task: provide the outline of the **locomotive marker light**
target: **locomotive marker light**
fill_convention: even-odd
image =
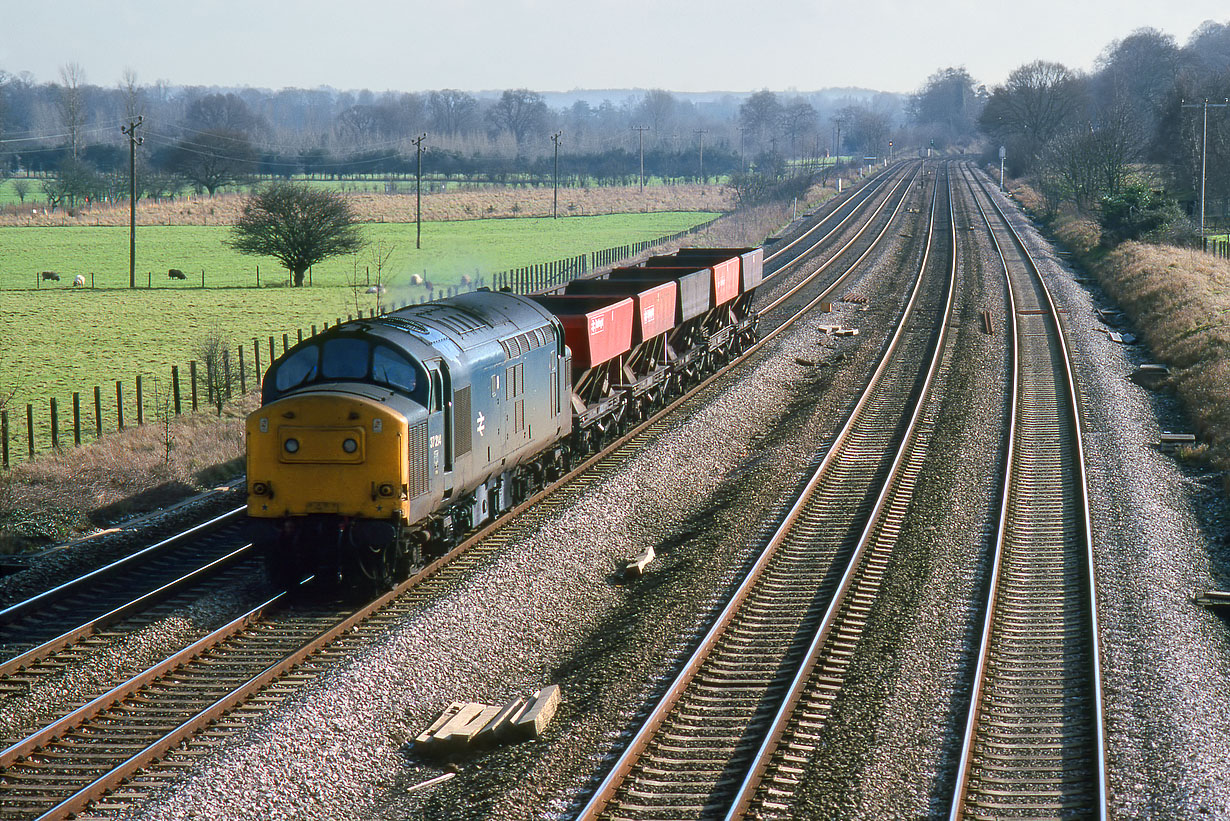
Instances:
[[[355,453],[358,448],[358,444],[356,440],[352,438],[346,438],[342,444],[342,448],[346,453],[351,454]]]
[[[300,445],[299,441],[294,438],[289,438],[284,442],[284,447],[287,452],[293,454],[299,451]]]

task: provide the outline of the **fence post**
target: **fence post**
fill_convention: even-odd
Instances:
[[[272,364],[276,358],[276,350],[275,337],[271,335],[269,338],[269,356],[270,364]]]
[[[193,413],[198,411],[197,366],[196,360],[192,360],[189,365],[190,373],[191,395]]]
[[[94,404],[96,424],[96,436],[101,437],[103,433],[103,429],[101,403],[101,390],[100,386],[94,386]]]
[[[8,469],[10,465],[9,436],[9,423],[7,410],[0,412],[0,449],[4,469]]]
[[[142,374],[136,375],[136,391],[137,413],[137,425],[140,426],[144,423],[143,406],[143,391]]]
[[[207,396],[207,402],[211,404],[215,401],[215,381],[214,366],[212,357],[206,359],[205,364],[206,368]]]
[[[316,336],[318,332],[317,327],[314,323],[311,327],[311,336]],[[327,325],[326,323],[326,327],[327,329]]]
[[[34,433],[33,412],[33,405],[27,402],[26,413],[27,417],[28,449],[29,458],[33,458],[35,451]]]
[[[79,392],[73,392],[73,413],[74,435],[74,443],[76,447],[81,445],[80,405],[80,396]]]
[[[298,343],[302,343],[304,338],[302,329],[297,329],[298,341]]]
[[[174,411],[176,415],[181,415],[182,411],[179,372],[178,365],[172,365],[172,387],[174,406]]]
[[[124,426],[123,407],[123,402],[122,381],[116,380],[116,387],[117,415],[117,430],[123,430]]]
[[[50,397],[50,404],[51,432],[52,447],[54,451],[59,449],[59,439],[58,418],[57,401],[55,397]]]
[[[231,383],[232,379],[229,354],[229,348],[223,351],[222,365],[223,371],[222,376],[223,380],[222,384],[225,388],[225,399],[229,400],[233,398],[233,393]],[[222,399],[222,391],[219,390],[218,400]]]
[[[238,358],[239,378],[241,390],[241,394],[246,395],[247,391],[246,384],[246,376],[242,344],[238,348]]]
[[[288,350],[289,346],[288,341],[288,334],[283,332],[282,339],[282,346],[284,355]]]
[[[255,337],[253,340],[254,346],[254,368],[255,372],[254,379],[257,388],[259,388],[262,380],[260,350],[260,346],[258,341]]]

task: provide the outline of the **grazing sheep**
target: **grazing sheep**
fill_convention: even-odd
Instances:
[[[44,281],[60,281],[61,278],[59,274],[54,272],[49,271],[45,271],[41,273],[41,279]]]
[[[168,277],[172,279],[182,280],[186,280],[186,275],[182,270],[176,269],[169,269],[168,273]]]
[[[83,287],[85,284],[85,277],[82,275],[77,275],[73,282],[73,287]]]
[[[460,281],[461,285],[466,286],[471,285],[472,281],[470,276],[462,274]]]
[[[412,274],[410,278],[410,284],[417,286],[424,284],[424,280],[422,276],[418,274]]]
[[[382,294],[386,293],[386,287],[382,285],[372,285],[366,289],[366,294]]]

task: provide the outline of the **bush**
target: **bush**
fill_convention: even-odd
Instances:
[[[1109,245],[1164,233],[1170,225],[1182,219],[1182,214],[1176,202],[1166,198],[1159,192],[1137,183],[1128,185],[1118,195],[1103,197],[1101,201],[1100,220],[1103,230],[1103,241]]]

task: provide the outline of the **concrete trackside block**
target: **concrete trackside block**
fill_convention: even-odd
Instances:
[[[1149,389],[1156,389],[1163,385],[1170,376],[1170,370],[1168,366],[1154,363],[1146,363],[1137,367],[1130,377],[1133,382]]]
[[[415,738],[415,744],[424,744],[428,743],[435,732],[440,729],[457,714],[460,710],[467,705],[463,702],[453,702],[442,711],[441,711],[428,727]]]
[[[507,735],[512,722],[523,711],[527,704],[526,700],[522,698],[515,698],[500,708],[497,712],[479,732],[473,740],[476,744],[494,741]]]
[[[513,721],[511,729],[516,736],[526,738],[533,738],[538,736],[552,720],[561,700],[561,692],[558,685],[550,685],[534,693],[527,708]]]
[[[501,709],[497,706],[492,706],[479,703],[470,703],[465,706],[432,735],[430,743],[448,746],[463,746],[468,744],[491,720]]]
[[[651,544],[641,553],[629,561],[625,568],[625,576],[631,578],[638,578],[644,575],[645,569],[656,557],[655,550]]]

